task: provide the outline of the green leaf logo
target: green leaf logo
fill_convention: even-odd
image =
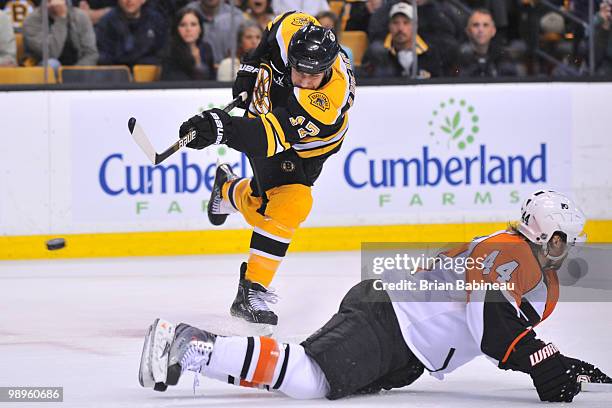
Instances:
[[[437,135],[442,137],[447,141],[447,145],[450,149],[451,144],[456,146],[461,150],[465,149],[468,145],[474,142],[475,136],[480,130],[477,124],[479,119],[475,112],[474,107],[470,105],[462,98],[457,104],[455,98],[451,98],[440,103],[438,108],[432,112],[432,118],[429,122],[430,132],[430,136],[436,136],[436,128],[440,131]]]

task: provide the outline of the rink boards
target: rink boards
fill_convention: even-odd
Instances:
[[[356,102],[350,113],[350,127],[341,151],[329,160],[314,188],[313,211],[291,245],[292,251],[355,250],[364,241],[459,241],[506,226],[507,221],[516,219],[521,201],[535,189],[549,188],[567,192],[581,204],[590,220],[586,227],[591,242],[610,242],[612,221],[612,175],[610,126],[612,85],[599,83],[513,84],[358,87]],[[8,113],[0,125],[0,186],[0,259],[194,254],[244,252],[250,237],[248,226],[239,216],[230,217],[223,228],[213,228],[207,221],[205,211],[217,159],[232,163],[238,175],[250,176],[245,156],[226,148],[210,148],[204,151],[184,150],[154,169],[128,135],[127,119],[136,116],[159,152],[175,141],[179,123],[199,110],[223,105],[232,98],[230,89],[169,90],[10,92],[0,93],[0,103]],[[43,242],[50,236],[67,236],[68,246],[61,251],[47,252]]]

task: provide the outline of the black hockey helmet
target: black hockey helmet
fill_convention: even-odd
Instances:
[[[323,72],[330,68],[336,59],[339,51],[340,47],[335,34],[330,30],[316,25],[311,22],[295,32],[291,39],[288,50],[288,62],[290,66],[301,72],[312,74]]]

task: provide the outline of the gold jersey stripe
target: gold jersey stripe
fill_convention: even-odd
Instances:
[[[265,118],[269,120],[272,126],[279,138],[279,140],[285,151],[291,147],[290,145],[286,140],[285,134],[283,129],[281,125],[275,115],[271,113],[265,114]]]
[[[313,151],[320,148],[333,144],[342,139],[347,134],[348,127],[341,131],[336,133],[334,138],[330,140],[326,141],[315,141],[304,144],[297,144],[293,145],[294,150],[299,151]]]
[[[345,113],[341,127],[337,131],[330,135],[325,137],[308,136],[301,139],[297,144],[300,145],[304,145],[313,142],[329,141],[333,139],[340,133],[348,126],[348,113],[349,112]]]
[[[336,142],[331,144],[314,150],[302,151],[295,150],[298,155],[299,156],[303,158],[310,158],[322,155],[327,153],[331,151],[342,143],[344,139],[344,135],[341,139]]]
[[[281,14],[277,16],[272,20],[272,21],[268,23],[266,27],[268,30],[269,31],[271,30],[273,25],[277,23],[284,15],[285,14]]]
[[[267,149],[266,156],[269,157],[273,156],[276,152],[276,143],[273,131],[271,125],[268,120],[266,120],[264,115],[260,115],[260,119],[264,126],[266,135],[267,143]]]

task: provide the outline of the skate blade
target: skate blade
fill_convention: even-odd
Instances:
[[[608,393],[612,393],[612,384],[610,383],[597,383],[585,382],[581,382],[581,391],[584,392],[591,392]]]
[[[157,322],[157,319],[153,324],[149,326],[147,333],[145,337],[141,357],[139,371],[139,382],[141,386],[146,388],[150,388],[154,387],[155,383],[150,367],[151,340],[152,338],[153,329]]]
[[[163,391],[166,380],[170,346],[174,337],[175,326],[168,321],[157,318],[150,327],[146,336],[141,357],[139,376],[140,383],[143,387],[152,388],[156,390]]]

